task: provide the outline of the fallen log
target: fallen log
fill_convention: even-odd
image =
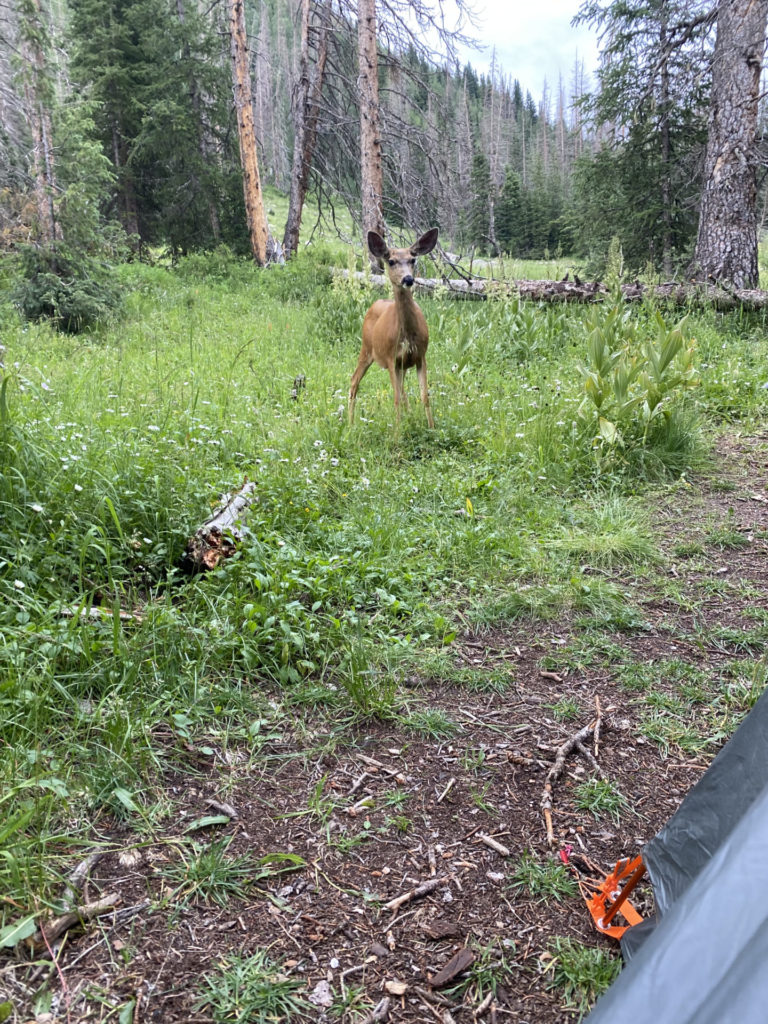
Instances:
[[[455,279],[447,278],[416,278],[414,288],[424,293],[440,294],[450,298],[473,300],[484,300],[490,297],[518,297],[527,301],[552,302],[592,303],[605,301],[611,293],[609,288],[601,282],[582,282],[578,280],[500,280],[484,278]],[[644,285],[638,281],[621,285],[623,299],[628,302],[640,302],[647,298],[676,305],[708,307],[723,311],[738,309],[746,311],[758,311],[768,308],[768,292],[757,289],[730,289],[709,284],[669,282],[657,285]],[[347,269],[335,269],[336,276],[367,282],[376,287],[386,288],[386,278],[382,275],[351,272]]]
[[[191,571],[213,570],[221,560],[232,555],[246,532],[246,518],[249,507],[258,500],[255,482],[246,481],[237,493],[224,495],[219,506],[208,520],[200,526],[192,538],[188,541],[184,561]]]

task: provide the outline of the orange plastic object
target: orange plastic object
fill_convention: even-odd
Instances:
[[[615,867],[596,891],[583,893],[597,930],[618,940],[628,928],[640,923],[643,919],[627,898],[645,873],[645,866],[640,855],[631,860],[627,859],[618,861]],[[628,924],[618,925],[612,923],[619,912]]]

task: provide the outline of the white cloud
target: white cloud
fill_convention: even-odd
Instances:
[[[552,95],[556,92],[560,75],[568,92],[576,59],[583,62],[587,74],[593,72],[597,64],[597,39],[595,31],[587,26],[572,26],[570,22],[579,9],[579,0],[539,0],[539,4],[524,0],[473,0],[472,5],[477,15],[477,28],[474,34],[483,47],[481,51],[462,51],[462,57],[480,71],[487,71],[490,66],[492,52],[495,47],[497,61],[506,76],[518,79],[524,90],[529,90],[536,101],[541,95],[545,79]]]

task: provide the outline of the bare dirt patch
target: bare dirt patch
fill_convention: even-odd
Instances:
[[[214,976],[228,956],[266,948],[285,974],[300,979],[306,1020],[472,1021],[476,1019],[553,1024],[578,1017],[553,987],[553,938],[567,937],[615,952],[615,944],[595,932],[580,896],[542,899],[514,881],[526,852],[543,864],[562,850],[609,868],[619,857],[635,855],[674,811],[744,711],[734,691],[761,650],[768,596],[768,438],[729,439],[720,443],[718,477],[675,492],[655,515],[665,559],[653,580],[618,579],[639,612],[634,627],[592,626],[570,614],[552,622],[525,621],[461,637],[455,645],[456,666],[503,676],[507,688],[482,691],[422,678],[410,680],[411,695],[454,725],[451,735],[423,734],[378,721],[324,736],[324,723],[302,719],[275,729],[252,750],[225,759],[217,750],[189,750],[189,771],[164,781],[173,812],[143,845],[114,821],[98,822],[99,834],[111,847],[89,874],[84,900],[112,891],[121,898],[117,911],[68,934],[49,978],[54,1001],[40,1021],[210,1022],[214,1010],[199,1003],[202,975]],[[582,808],[578,790],[594,773],[582,756],[570,758],[553,798],[557,850],[549,851],[540,808],[543,783],[560,744],[593,718],[597,699],[621,728],[605,728],[599,747],[600,767],[624,801],[616,817]],[[264,878],[247,881],[248,898],[204,899],[182,869],[193,853],[191,838],[203,844],[227,838],[226,857],[289,855],[295,860],[262,862]],[[30,1016],[49,967],[24,967],[6,958],[0,983]],[[188,834],[187,827],[207,815],[223,816],[222,804],[237,815]]]

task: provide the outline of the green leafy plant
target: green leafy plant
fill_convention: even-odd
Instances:
[[[611,451],[634,445],[646,446],[656,427],[662,428],[667,425],[686,390],[696,386],[698,378],[694,364],[695,342],[689,339],[686,320],[671,328],[657,310],[651,316],[651,329],[641,328],[618,297],[605,308],[595,310],[587,320],[586,360],[579,368],[585,393],[579,409],[579,417],[596,428],[595,445],[601,449]]]

